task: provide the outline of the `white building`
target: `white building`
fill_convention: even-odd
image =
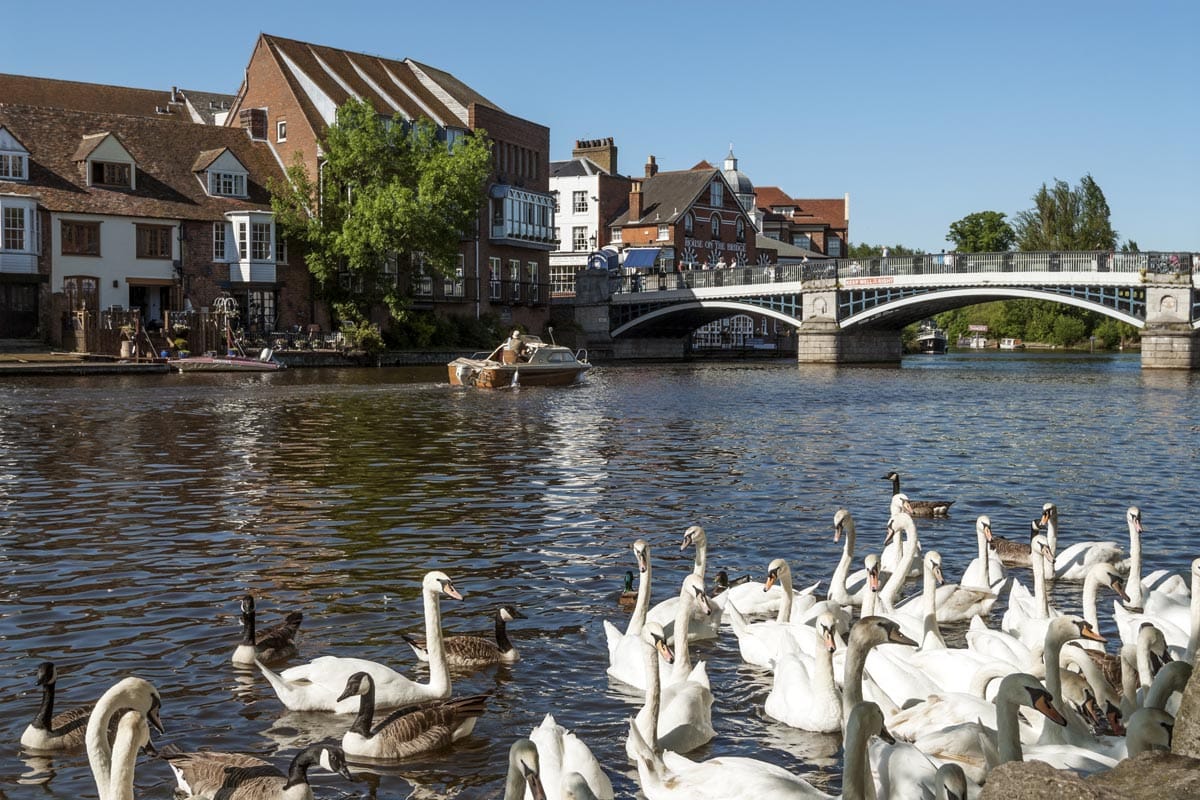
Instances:
[[[576,274],[588,264],[589,256],[611,242],[611,233],[607,224],[628,204],[630,180],[617,174],[617,150],[612,138],[597,140],[577,140],[570,161],[551,162],[549,187],[556,203],[557,249],[550,253],[551,296],[574,296]]]

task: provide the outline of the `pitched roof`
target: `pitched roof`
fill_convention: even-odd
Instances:
[[[844,198],[822,199],[798,199],[790,197],[778,187],[770,186],[760,186],[755,189],[756,207],[768,214],[772,208],[790,208],[794,210],[793,221],[815,224],[823,224],[833,227],[842,228],[847,227],[846,202]]]
[[[550,177],[556,178],[577,177],[582,177],[600,174],[607,174],[602,168],[593,161],[585,157],[577,157],[567,161],[556,161],[550,163]]]
[[[191,123],[196,121],[186,106],[201,101],[205,107],[210,102],[225,102],[226,110],[233,99],[232,95],[176,90],[174,99],[170,89],[142,89],[0,73],[0,102],[11,104],[142,116]],[[209,125],[213,122],[211,114],[203,121]],[[203,117],[203,108],[196,109]]]
[[[504,110],[447,72],[424,65],[410,59],[396,60],[265,34],[260,37],[275,58],[296,96],[300,98],[314,130],[322,130],[333,121],[330,115],[353,95],[366,99],[381,113],[391,114],[399,113],[406,118],[426,117],[443,126],[469,127],[468,107],[474,103]]]
[[[0,125],[19,138],[29,151],[29,181],[0,181],[0,192],[38,196],[42,206],[52,211],[193,220],[218,220],[226,211],[270,208],[270,196],[265,186],[268,176],[282,181],[284,174],[265,143],[251,141],[243,129],[181,123],[145,117],[0,104]],[[98,134],[114,134],[137,162],[136,190],[88,187],[75,157],[86,137],[89,141]],[[228,149],[249,169],[248,199],[209,196],[192,168],[204,152]]]
[[[713,169],[660,172],[642,181],[643,213],[639,219],[629,219],[628,209],[613,221],[611,225],[666,223],[674,222],[689,209],[719,171]]]

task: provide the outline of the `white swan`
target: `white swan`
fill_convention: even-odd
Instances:
[[[342,749],[348,755],[380,761],[396,760],[446,747],[472,733],[478,718],[484,713],[488,694],[478,694],[425,703],[397,711],[373,726],[376,705],[374,683],[369,673],[363,671],[351,675],[338,701],[358,697],[359,708],[353,723],[342,739]]]
[[[1130,538],[1130,555],[1128,561],[1131,604],[1152,608],[1154,599],[1178,603],[1186,603],[1190,595],[1189,584],[1182,576],[1165,569],[1157,569],[1142,577],[1142,550],[1141,535],[1144,531],[1140,508],[1132,505],[1127,511],[1127,520]],[[1136,579],[1138,588],[1135,592],[1133,585]]]
[[[533,800],[547,800],[540,776],[540,758],[535,744],[527,739],[517,739],[510,748],[508,770],[506,776],[504,800],[522,800],[527,790]]]
[[[1074,615],[1065,615],[1053,619],[1047,626],[1044,637],[1043,658],[1045,673],[1045,687],[1052,696],[1060,700],[1064,700],[1061,654],[1064,644],[1075,639],[1084,639],[1102,643],[1106,641],[1086,620]],[[1085,745],[1095,749],[1097,742],[1089,727],[1070,708],[1063,708],[1067,726],[1043,726],[1039,744]]]
[[[707,554],[708,544],[706,531],[702,526],[692,525],[685,531],[680,550],[684,550],[689,546],[694,546],[695,550],[692,574],[704,581],[706,576]],[[695,614],[689,619],[688,630],[689,641],[696,641],[716,638],[719,631],[723,605],[726,600],[722,600],[709,614]],[[645,619],[654,621],[663,626],[669,638],[673,638],[678,596],[666,600],[649,609]],[[727,598],[730,592],[725,592]]]
[[[165,752],[161,754],[174,772],[179,792],[186,796],[203,798],[218,796],[224,800],[312,800],[313,796],[308,780],[308,768],[318,765],[349,780],[354,779],[347,766],[342,748],[333,745],[315,744],[294,755],[286,774],[260,757],[245,754],[208,751],[198,752]]]
[[[969,783],[962,768],[952,762],[941,766],[913,744],[900,741],[890,744],[874,739],[869,746],[871,760],[878,779],[878,800],[933,800],[947,797],[947,792],[957,800],[965,800],[978,797],[980,789],[977,784]]]
[[[750,622],[743,616],[739,606],[731,600],[727,605],[729,622],[738,640],[739,651],[744,661],[764,668],[771,667],[782,647],[786,649],[802,644],[793,637],[806,637],[812,633],[811,627],[802,622],[793,620],[791,600],[793,592],[790,566],[785,559],[775,558],[768,566],[767,587],[777,583],[783,585],[785,601],[779,608],[777,619]]]
[[[540,725],[532,730],[529,738],[536,746],[538,754],[542,787],[544,788],[546,800],[565,800],[564,788],[573,773],[578,773],[598,800],[613,800],[614,794],[611,781],[589,748],[576,735],[557,723],[551,714],[547,714]],[[535,794],[530,789],[524,797],[533,800]]]
[[[751,800],[801,798],[833,798],[799,777],[776,765],[756,759],[740,757],[717,757],[699,763],[667,750],[658,756],[652,743],[645,742],[635,724],[630,724],[630,737],[635,741],[639,781],[644,795],[650,800],[665,798],[686,798],[690,800]],[[876,797],[867,751],[868,738],[876,735],[891,739],[883,725],[883,715],[874,703],[864,702],[856,705],[848,719],[844,750],[843,799],[863,800]]]
[[[816,628],[824,646],[817,648],[814,659],[804,658],[794,650],[785,650],[775,664],[772,687],[764,703],[764,712],[770,717],[798,729],[819,732],[833,732],[842,730],[841,694],[834,681],[833,654],[836,649],[836,620],[832,614],[824,613],[818,617]]]
[[[1192,589],[1189,596],[1180,596],[1177,602],[1171,602],[1155,593],[1150,594],[1149,608],[1140,613],[1114,601],[1114,617],[1120,637],[1124,643],[1135,642],[1141,625],[1148,622],[1160,629],[1173,654],[1188,660],[1194,660],[1200,638],[1200,557],[1192,561],[1190,572]]]
[[[96,703],[89,717],[85,737],[87,753],[97,787],[99,800],[124,800],[132,797],[132,763],[139,745],[133,746],[129,735],[122,739],[122,746],[131,746],[132,754],[125,752],[115,753],[107,735],[112,718],[124,709],[129,709],[141,716],[161,733],[163,729],[159,715],[161,699],[157,689],[145,679],[127,676],[105,692]],[[121,763],[115,760],[119,754]]]
[[[1077,581],[1083,580],[1092,564],[1101,561],[1118,563],[1124,560],[1125,554],[1117,543],[1112,541],[1097,541],[1077,542],[1059,551],[1057,542],[1058,514],[1057,506],[1051,502],[1043,504],[1043,511],[1040,524],[1046,528],[1046,537],[1049,547],[1056,555],[1052,563],[1044,563],[1043,568],[1046,577]]]
[[[989,545],[993,538],[990,519],[987,515],[980,515],[976,521],[977,555],[969,564],[958,584],[964,586],[987,589],[996,592],[1006,577],[1007,573],[1003,560],[993,551]]]
[[[35,717],[22,734],[20,741],[21,746],[29,751],[40,752],[70,750],[83,747],[88,718],[93,705],[78,706],[54,715],[54,706],[57,672],[55,665],[49,661],[39,664],[37,674],[37,685],[42,688],[42,699]]]
[[[261,662],[256,662],[283,704],[291,711],[335,711],[339,713],[355,713],[359,705],[355,696],[339,700],[351,675],[366,671],[374,681],[377,706],[392,708],[429,700],[447,699],[451,692],[450,676],[444,653],[440,608],[440,596],[461,600],[462,596],[444,572],[432,571],[423,576],[422,587],[426,635],[430,655],[428,683],[419,683],[382,664],[364,659],[329,656],[320,657],[309,663],[289,668],[277,674]]]
[[[931,552],[937,554],[931,564],[937,585],[931,586],[927,583],[923,591],[936,593],[935,613],[937,622],[947,622],[968,620],[975,616],[987,616],[997,599],[996,593],[987,588],[976,588],[944,583],[941,556],[934,550],[926,554],[927,561]],[[897,612],[910,614],[923,617],[925,613],[920,610],[919,597],[914,597],[897,607]]]
[[[100,793],[101,800],[134,800],[133,786],[136,761],[139,751],[150,742],[150,735],[147,717],[139,711],[130,711],[122,715],[118,723],[112,745],[107,790]],[[93,773],[99,787],[100,776],[93,763]]]
[[[850,710],[864,699],[864,673],[869,652],[878,645],[890,643],[916,646],[916,642],[904,635],[897,623],[882,616],[867,616],[859,619],[850,629],[843,671],[842,690],[843,720],[848,719]],[[883,702],[889,706],[888,714],[895,710],[895,704],[884,694],[877,689],[872,681],[873,702]]]
[[[1044,536],[1039,534],[1031,539],[1030,546],[1034,592],[1032,596],[1019,581],[1012,581],[1008,606],[1001,620],[1001,630],[1017,637],[1029,647],[1034,647],[1044,639],[1045,628],[1051,618],[1061,614],[1049,604],[1043,563],[1053,563],[1053,552]]]
[[[1126,738],[1129,758],[1149,750],[1171,751],[1175,718],[1163,709],[1147,707],[1134,712],[1127,727]]]
[[[647,618],[651,588],[652,570],[649,545],[640,537],[631,545],[639,568],[637,599],[624,633],[607,620],[603,620],[603,629],[605,633],[609,658],[607,673],[610,677],[636,687],[638,683],[644,684],[639,634]]]
[[[919,545],[916,526],[911,515],[902,512],[889,518],[885,540],[885,547],[895,540],[899,540],[901,547],[900,555],[877,598],[880,608],[886,611],[894,608],[900,591],[910,575]],[[886,556],[881,561],[881,569],[886,571],[888,567]]]
[[[861,606],[867,592],[865,572],[856,573],[859,577],[855,582],[849,579],[850,571],[853,561],[856,542],[856,526],[853,518],[849,511],[843,508],[834,513],[834,543],[844,536],[842,555],[830,581],[829,598],[842,606]]]
[[[665,633],[658,624],[651,621],[643,629],[641,636],[643,642],[648,680],[645,702],[635,721],[644,739],[656,739],[661,747],[680,753],[690,752],[711,740],[715,735],[711,720],[712,693],[707,687],[690,681],[673,684],[670,698],[664,696],[658,670],[659,659],[670,664],[674,659],[666,643]],[[631,742],[627,742],[627,754],[632,761],[637,758]]]

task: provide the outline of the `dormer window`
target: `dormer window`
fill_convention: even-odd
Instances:
[[[94,185],[124,188],[132,188],[132,165],[123,163],[95,161],[90,163],[91,177],[90,183]]]
[[[227,148],[200,152],[193,166],[193,170],[210,196],[217,197],[234,197],[243,198],[247,197],[248,171],[242,162]]]
[[[209,171],[209,193],[214,196],[246,197],[246,175],[232,172],[215,172]]]
[[[0,126],[0,180],[24,181],[28,179],[28,152],[15,137],[4,128]]]

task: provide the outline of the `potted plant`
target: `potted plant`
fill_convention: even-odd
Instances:
[[[189,354],[187,339],[182,337],[176,337],[172,343],[176,351],[179,358],[187,358]]]

